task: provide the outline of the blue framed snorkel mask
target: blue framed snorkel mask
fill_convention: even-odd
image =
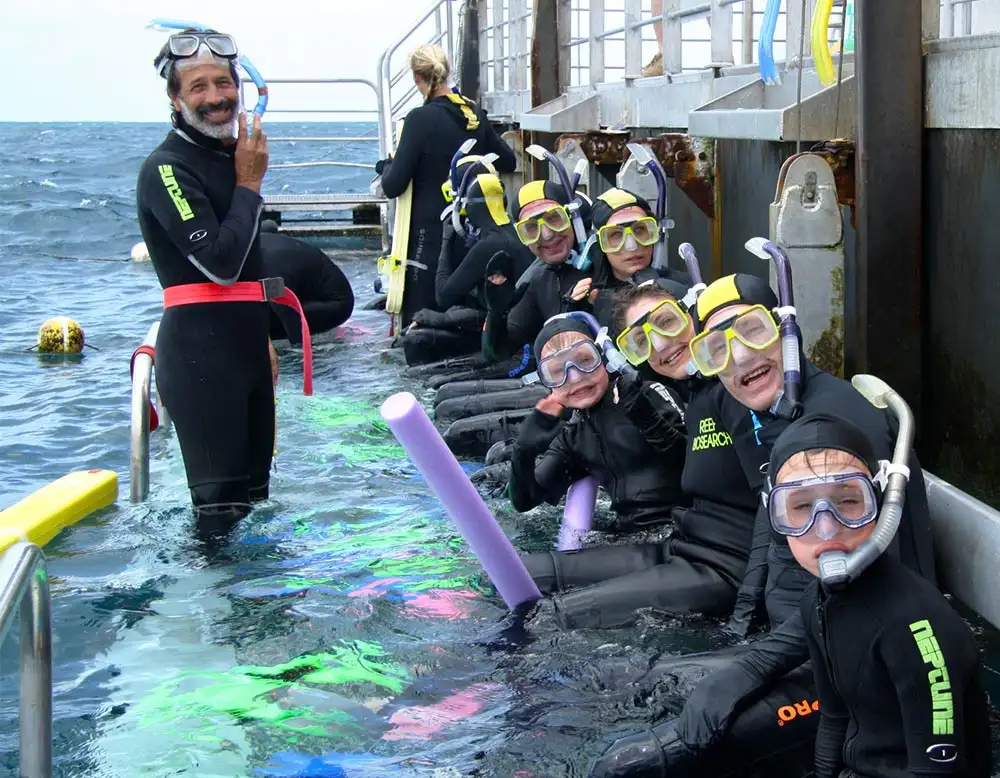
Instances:
[[[258,93],[258,99],[253,111],[255,115],[263,117],[268,103],[268,86],[260,73],[245,55],[240,54],[232,37],[226,34],[213,32],[209,27],[196,23],[178,20],[164,19],[154,19],[148,24],[147,28],[174,33],[168,42],[168,55],[158,63],[159,74],[166,79],[170,62],[198,55],[202,46],[206,46],[215,56],[232,61],[244,70],[256,86]],[[184,34],[183,30],[195,30],[195,32]]]

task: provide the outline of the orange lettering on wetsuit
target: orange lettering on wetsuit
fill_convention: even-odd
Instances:
[[[781,727],[797,718],[810,715],[819,710],[819,703],[817,699],[811,703],[804,699],[791,705],[787,705],[780,707],[777,711],[778,720],[777,725]]]

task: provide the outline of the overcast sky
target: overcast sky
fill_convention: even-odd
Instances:
[[[265,3],[258,0],[49,0],[0,0],[3,22],[0,26],[0,72],[5,73],[0,121],[165,121],[168,114],[163,80],[156,75],[151,62],[167,34],[144,29],[150,18],[161,17],[192,20],[233,34],[241,50],[249,56],[266,79],[360,77],[374,80],[378,57],[430,4],[428,0],[279,0]],[[312,87],[273,85],[271,89],[271,108],[373,108],[374,95],[362,87]],[[313,115],[284,116],[291,120],[374,119],[366,116]],[[406,50],[399,51],[393,63],[404,64]],[[256,98],[252,89],[247,90],[248,102]],[[278,114],[269,114],[269,121],[283,118]]]

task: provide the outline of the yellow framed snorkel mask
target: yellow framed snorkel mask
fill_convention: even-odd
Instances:
[[[654,350],[663,351],[666,345],[662,341],[671,341],[686,331],[690,323],[690,317],[676,300],[672,299],[663,300],[621,332],[616,339],[616,345],[618,349],[632,365],[637,367],[649,360]]]
[[[732,353],[731,341],[735,339],[748,348],[757,351],[762,351],[772,346],[779,339],[779,330],[770,311],[763,305],[758,304],[696,335],[690,342],[690,348],[692,359],[701,374],[706,377],[718,375],[727,369],[731,361]]]

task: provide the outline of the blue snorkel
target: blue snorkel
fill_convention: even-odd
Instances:
[[[758,50],[761,77],[767,85],[774,85],[780,83],[780,78],[778,74],[773,55],[774,39],[781,4],[781,0],[768,0],[763,17]]]
[[[268,102],[268,88],[265,80],[252,63],[249,58],[242,54],[238,54],[235,61],[248,75],[256,86],[258,93],[258,100],[253,110],[254,114],[262,117],[266,110]],[[178,20],[164,19],[154,19],[146,27],[162,31],[181,31],[187,29],[191,29],[206,33],[212,29],[200,24]]]
[[[802,414],[801,394],[802,382],[800,362],[800,352],[801,332],[796,320],[790,263],[784,250],[773,242],[763,238],[752,238],[746,242],[745,247],[749,252],[765,260],[770,260],[774,263],[779,289],[779,306],[776,310],[780,323],[781,344],[784,375],[784,389],[779,392],[770,411],[774,416],[793,421]]]
[[[464,207],[463,200],[467,197],[469,188],[473,180],[472,174],[479,164],[495,175],[497,174],[493,163],[500,158],[496,153],[490,153],[470,163],[462,178],[459,188],[454,197],[454,201],[450,204],[452,224],[457,234],[465,236],[467,232],[461,222],[461,212]]]
[[[702,291],[707,288],[702,276],[699,261],[692,244],[685,242],[678,247],[678,253],[684,262],[688,273],[692,281],[692,285],[681,301],[689,312],[692,309]]]

